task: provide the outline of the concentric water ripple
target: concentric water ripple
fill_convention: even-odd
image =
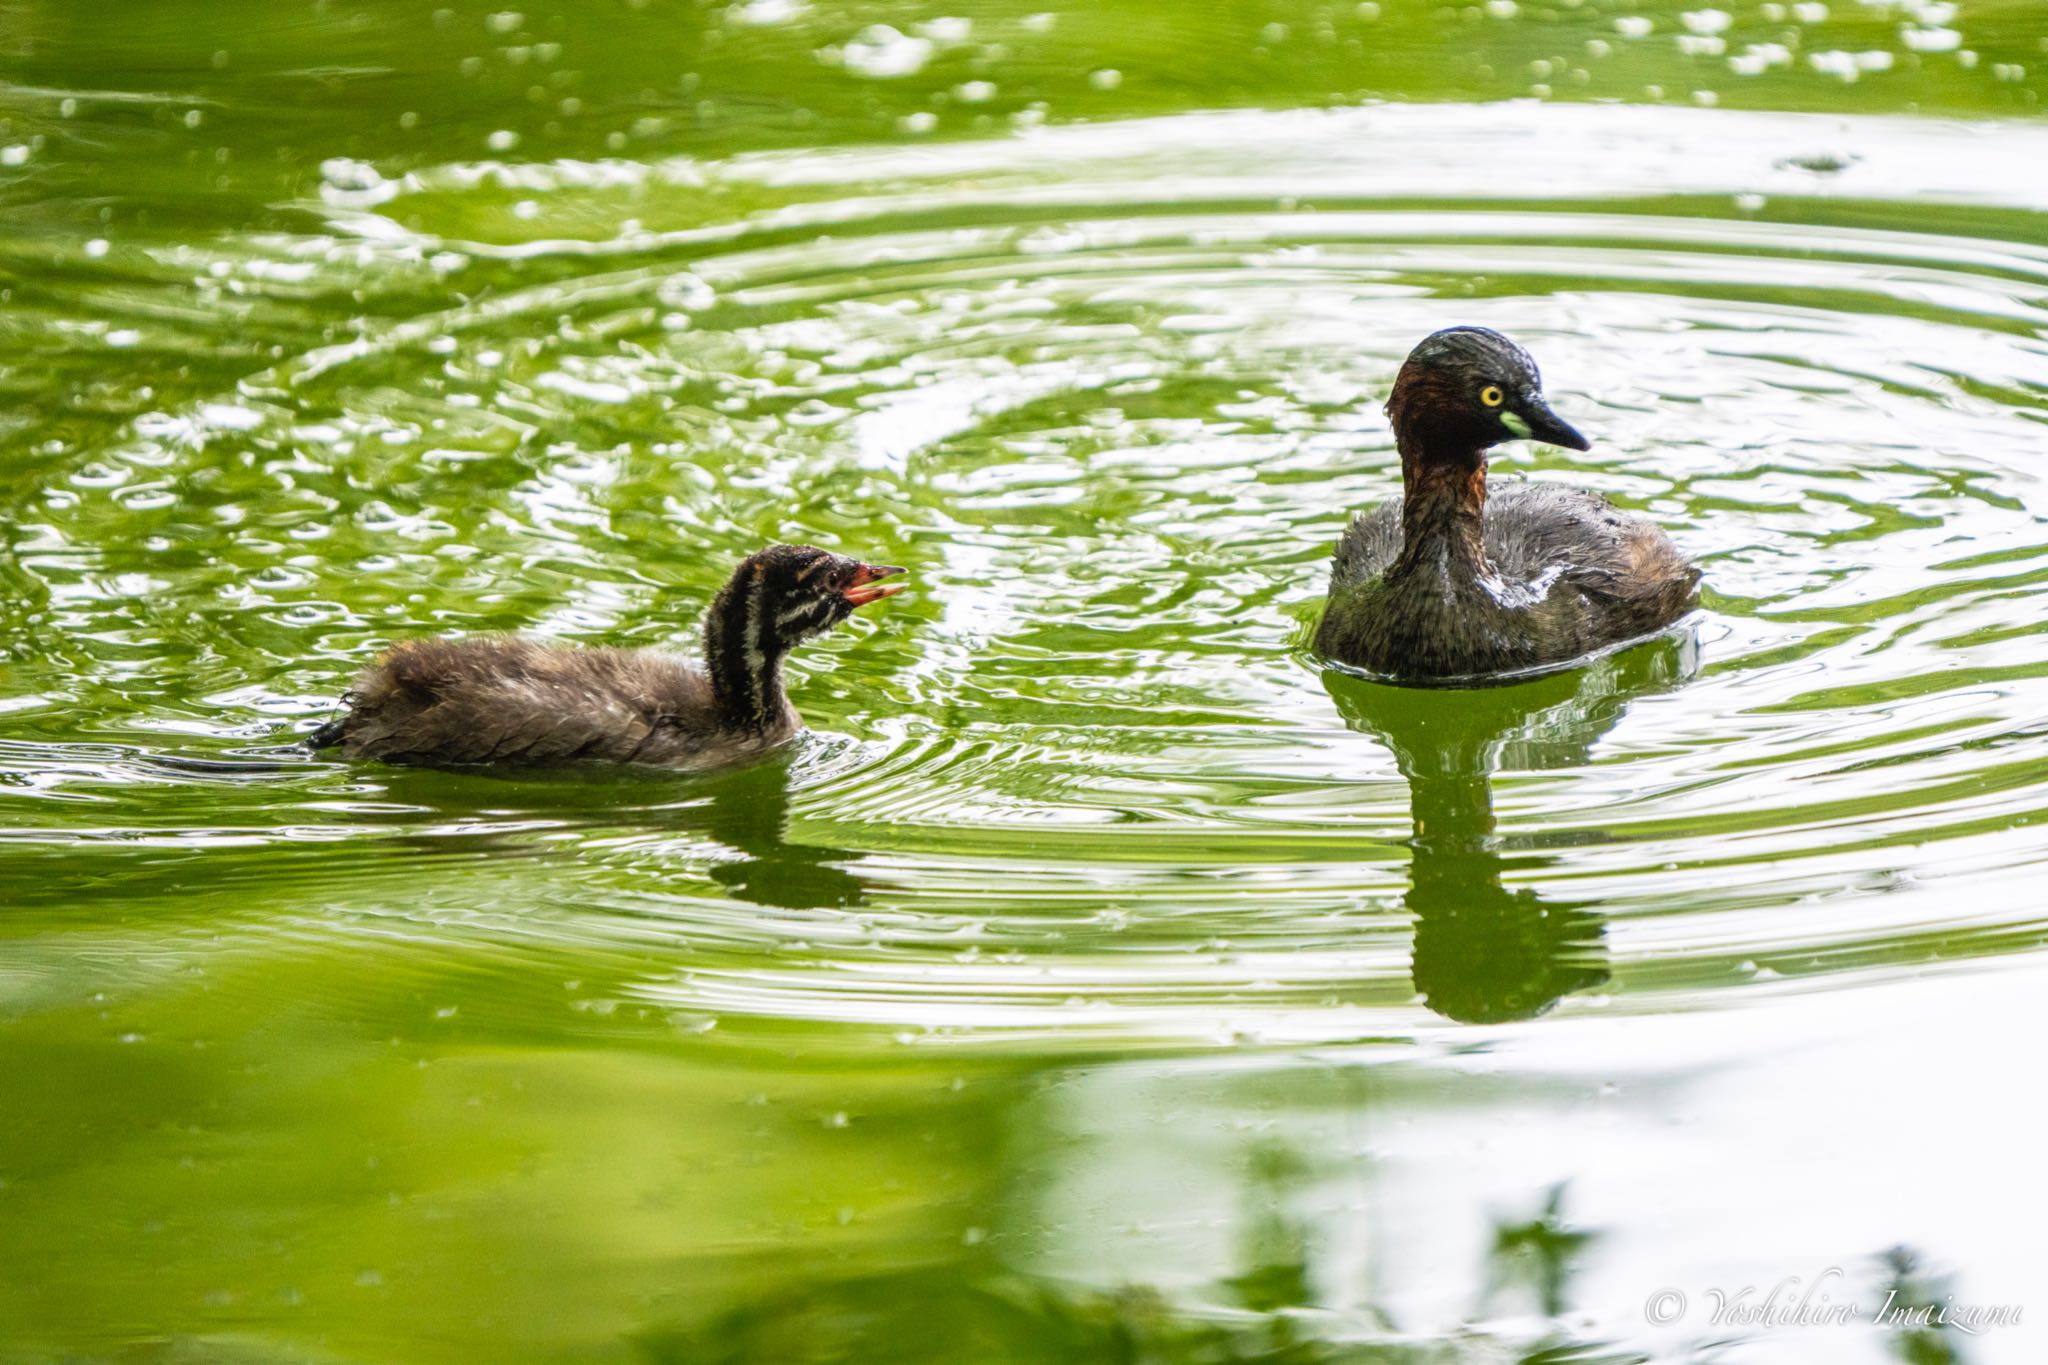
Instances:
[[[1719,113],[1495,107],[1182,117],[931,147],[686,163],[450,167],[388,180],[366,165],[331,166],[323,235],[273,236],[119,263],[134,296],[208,281],[281,342],[238,385],[57,435],[11,555],[7,625],[25,659],[0,767],[21,820],[5,834],[66,868],[80,847],[122,844],[138,878],[182,858],[231,885],[247,846],[250,905],[283,932],[425,933],[506,950],[551,937],[617,949],[574,999],[726,1028],[823,1017],[922,1038],[1337,1039],[1586,1008],[1665,1008],[2039,948],[2048,930],[2025,869],[2048,853],[2047,531],[2048,249],[2036,220],[2048,133]],[[1343,519],[1399,487],[1380,400],[1414,339],[1459,320],[1509,330],[1539,356],[1556,406],[1596,439],[1591,453],[1509,448],[1501,470],[1586,484],[1659,518],[1707,567],[1705,608],[1685,633],[1564,676],[1485,693],[1407,693],[1321,672],[1302,646]],[[913,566],[915,591],[803,660],[797,698],[818,731],[790,763],[712,783],[626,776],[531,783],[324,765],[242,776],[162,765],[164,754],[230,758],[321,712],[382,640],[420,631],[502,629],[681,647],[728,563],[767,538],[820,540]],[[307,925],[276,848],[295,841],[344,908]],[[357,292],[365,317],[347,337],[294,320],[297,302]]]

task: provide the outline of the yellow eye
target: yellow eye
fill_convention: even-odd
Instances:
[[[1503,391],[1498,386],[1490,385],[1481,390],[1480,400],[1488,407],[1500,407],[1504,401]]]

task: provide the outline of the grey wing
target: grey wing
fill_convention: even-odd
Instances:
[[[1644,516],[1614,507],[1603,495],[1577,487],[1490,479],[1486,537],[1488,554],[1508,579],[1536,583],[1554,566],[1565,565],[1562,578],[1587,596],[1644,617],[1644,626],[1675,618],[1689,606],[1701,572],[1657,525]]]

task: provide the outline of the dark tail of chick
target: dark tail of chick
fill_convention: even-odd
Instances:
[[[308,750],[314,751],[338,745],[343,741],[346,717],[338,717],[321,725],[307,735],[303,742]]]

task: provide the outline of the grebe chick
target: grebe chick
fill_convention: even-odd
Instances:
[[[347,755],[420,766],[537,765],[583,761],[646,764],[696,771],[757,757],[786,742],[804,727],[783,689],[782,661],[791,647],[844,621],[855,608],[897,593],[901,586],[877,581],[904,572],[806,546],[775,545],[747,557],[715,597],[705,618],[703,669],[658,651],[564,646],[515,637],[414,640],[397,645],[364,671],[348,696],[349,711],[307,737],[312,748],[340,746]]]
[[[1430,681],[1525,670],[1563,662],[1664,628],[1694,606],[1700,571],[1654,523],[1584,489],[1487,477],[1487,450],[1519,436],[1583,452],[1590,443],[1546,404],[1536,363],[1522,348],[1496,331],[1458,326],[1426,337],[1405,360],[1387,404],[1402,464],[1403,498],[1355,515],[1337,547],[1326,609],[1314,645],[1327,658],[1399,679]]]

